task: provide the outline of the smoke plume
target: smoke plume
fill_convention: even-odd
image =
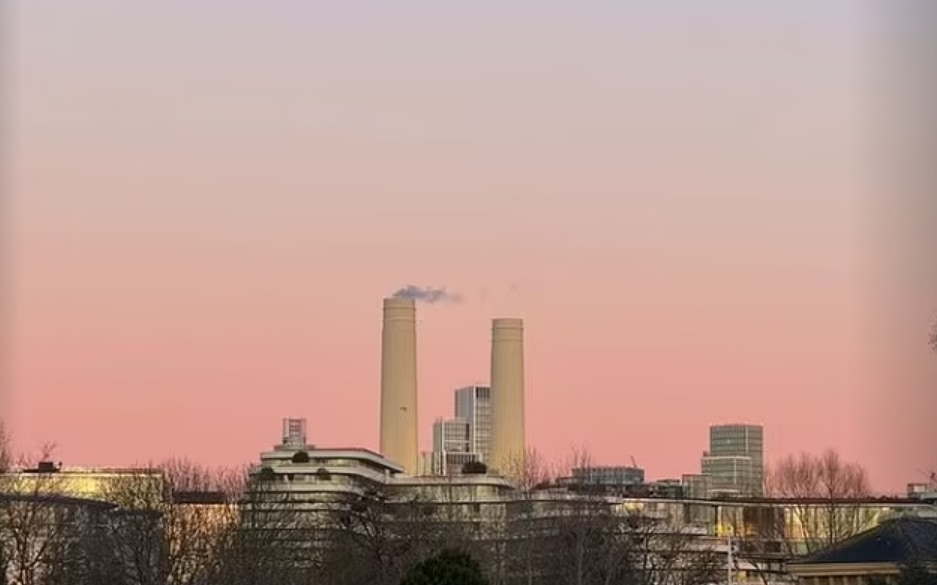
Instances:
[[[457,303],[462,301],[460,294],[452,293],[443,288],[421,287],[413,285],[408,285],[395,292],[393,296],[397,298],[404,298],[427,303],[432,304],[443,302]]]

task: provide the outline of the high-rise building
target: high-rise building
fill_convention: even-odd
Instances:
[[[709,490],[714,494],[753,496],[762,496],[764,492],[764,455],[763,428],[759,425],[741,424],[711,425],[709,450],[704,452],[701,464],[701,473],[709,478]]]
[[[490,458],[491,428],[491,390],[489,386],[474,385],[455,390],[455,417],[467,421],[469,425],[469,450],[478,454],[479,460],[487,464]]]
[[[471,450],[470,425],[468,421],[458,418],[445,420],[437,419],[433,425],[432,471],[434,475],[452,475],[460,473],[464,464],[479,460],[478,454]]]

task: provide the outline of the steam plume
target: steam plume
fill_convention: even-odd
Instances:
[[[397,298],[404,298],[433,304],[441,302],[446,302],[457,303],[462,301],[461,296],[456,293],[452,293],[443,288],[421,287],[414,285],[408,285],[395,292],[393,296]]]

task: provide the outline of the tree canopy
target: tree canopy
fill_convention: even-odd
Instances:
[[[454,550],[445,550],[435,555],[425,559],[412,567],[401,582],[401,585],[488,585],[480,566],[469,554]]]

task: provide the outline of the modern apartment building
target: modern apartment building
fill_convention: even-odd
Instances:
[[[487,462],[490,456],[492,421],[491,396],[491,390],[489,386],[473,385],[455,390],[455,417],[469,422],[470,446],[469,451],[477,453],[480,461]]]
[[[711,495],[763,496],[764,492],[764,454],[763,427],[759,425],[740,424],[711,425],[710,432],[709,450],[704,452],[701,463],[701,473],[709,478]]]
[[[462,468],[466,463],[480,460],[478,454],[472,450],[471,434],[469,421],[459,418],[445,420],[437,419],[433,425],[433,438],[432,471],[433,475],[451,475],[461,473]]]

